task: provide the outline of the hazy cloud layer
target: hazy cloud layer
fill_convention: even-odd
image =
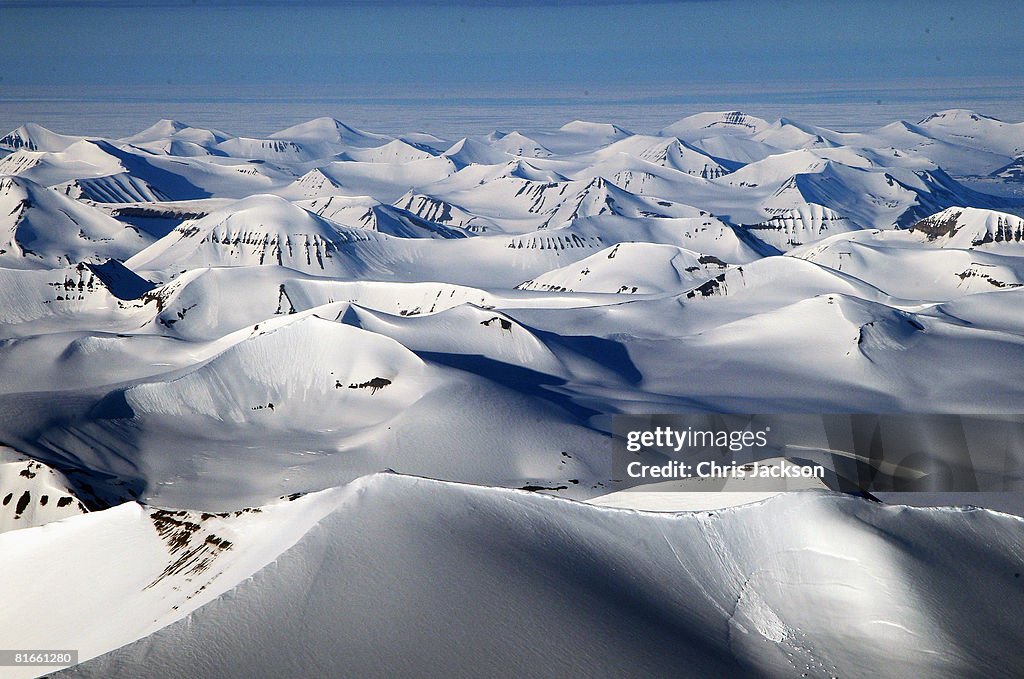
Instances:
[[[822,84],[863,80],[878,82],[920,78],[955,79],[967,85],[982,77],[1020,78],[1019,58],[1010,46],[1018,43],[1017,28],[1024,24],[1024,3],[980,2],[968,8],[953,0],[938,0],[911,8],[879,0],[852,3],[804,0],[770,3],[747,0],[691,0],[679,2],[638,2],[526,0],[384,0],[322,0],[297,4],[274,1],[198,0],[194,3],[159,0],[87,0],[83,2],[3,0],[5,37],[0,43],[0,82],[8,86],[82,84],[127,87],[170,84],[296,84],[348,86],[364,83],[437,85],[441,97],[445,87],[467,84],[573,85],[676,83],[797,82]]]

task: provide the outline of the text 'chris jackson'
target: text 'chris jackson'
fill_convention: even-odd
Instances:
[[[695,464],[689,464],[677,461],[672,461],[658,465],[649,465],[636,461],[630,462],[625,469],[630,478],[656,478],[671,479],[706,478],[824,478],[824,468],[820,465],[799,465],[783,460],[778,463],[765,464],[756,462],[740,465],[735,463],[723,464],[712,461],[702,461]]]

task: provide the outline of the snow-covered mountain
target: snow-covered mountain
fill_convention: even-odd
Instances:
[[[233,203],[199,219],[185,221],[159,241],[131,258],[127,265],[137,269],[157,269],[180,265],[195,267],[215,266],[260,265],[270,262],[296,269],[326,270],[333,259],[342,257],[342,244],[373,240],[374,236],[366,230],[345,227],[322,218],[290,202],[272,195],[255,195]]]
[[[950,143],[992,153],[1017,157],[1024,154],[1024,124],[1020,123],[1012,124],[965,109],[952,109],[935,113],[920,121],[918,125],[937,138]]]
[[[1010,163],[993,171],[992,176],[1006,181],[1017,182],[1024,182],[1024,156],[1016,158]]]
[[[944,247],[954,247],[964,249],[987,246],[992,249],[1024,243],[1024,219],[1014,215],[976,208],[959,208],[953,207],[925,218],[913,225],[910,230],[925,234],[931,242],[939,242]]]
[[[40,152],[57,152],[61,151],[84,138],[56,133],[34,123],[28,123],[9,132],[0,138],[0,148],[12,151],[22,150]]]
[[[10,448],[0,446],[0,487],[4,494],[0,506],[0,533],[42,525],[88,512],[86,508],[76,496],[67,478],[61,473],[38,461],[19,455]]]
[[[554,155],[551,151],[535,140],[517,131],[506,133],[497,131],[488,137],[491,146],[514,156],[538,158],[546,158]]]
[[[323,117],[295,125],[272,134],[270,138],[294,141],[341,145],[355,147],[373,147],[382,145],[392,140],[391,137],[361,130],[336,119],[328,117]]]
[[[3,535],[5,571],[14,575],[91,540],[94,549],[77,552],[79,567],[59,579],[67,591],[90,593],[69,598],[67,619],[88,614],[90,602],[106,600],[111,623],[89,633],[66,622],[21,625],[12,640],[25,644],[73,642],[85,660],[175,621],[155,634],[64,673],[74,677],[141,676],[154,666],[173,676],[320,674],[341,667],[357,676],[592,676],[597,665],[601,674],[690,677],[727,676],[837,676],[1010,677],[1020,662],[1017,574],[1021,519],[980,509],[892,507],[822,492],[792,493],[746,507],[665,515],[605,508],[511,490],[475,487],[385,474],[359,480],[347,487],[228,515],[177,512],[130,505],[56,525],[49,540],[32,545],[30,532]],[[24,614],[60,598],[65,589],[49,588],[34,596],[10,587],[5,593],[8,610]],[[180,619],[238,581],[235,591]],[[272,559],[275,563],[247,579],[245,574]],[[179,558],[201,544],[196,560]],[[381,638],[403,641],[381,649]]]
[[[1004,424],[1024,413],[1024,205],[1019,201],[1020,125],[952,110],[857,133],[786,118],[770,121],[734,111],[697,114],[650,135],[602,121],[443,139],[424,132],[379,134],[323,117],[268,135],[244,136],[168,120],[122,139],[66,136],[28,124],[0,138],[0,565],[0,648],[77,648],[85,662],[62,676],[332,676],[538,676],[1016,676],[1020,643],[1020,518],[984,510],[904,508],[837,493],[834,475],[812,483],[714,493],[627,487],[611,456],[615,415],[673,413],[975,413]],[[1018,491],[1022,483],[1019,450],[1006,443],[999,464],[978,465],[976,490]],[[815,458],[839,465],[830,448],[750,452],[766,464]],[[996,503],[996,495],[914,495],[921,504]],[[937,483],[944,477],[910,460],[907,477]],[[855,461],[871,475],[889,463],[868,455]],[[18,668],[10,676],[40,676],[46,668]]]
[[[232,137],[229,133],[219,130],[198,128],[176,120],[168,119],[163,119],[142,131],[133,135],[118,140],[130,144],[143,144],[149,142],[159,142],[171,140],[187,142],[202,146],[213,145],[225,141]]]
[[[135,230],[99,211],[22,177],[0,177],[0,259],[7,268],[48,268],[75,264],[87,259],[109,258],[126,259],[152,241]]]
[[[522,283],[518,289],[569,292],[581,292],[645,294],[689,287],[717,275],[727,265],[716,257],[704,255],[674,246],[649,243],[627,243],[618,244],[565,267],[548,272],[538,278]],[[667,288],[663,287],[667,283],[675,285]]]
[[[769,127],[769,123],[764,120],[739,111],[724,111],[703,113],[686,117],[661,130],[661,135],[692,139],[735,135],[742,136],[751,136],[761,132]]]

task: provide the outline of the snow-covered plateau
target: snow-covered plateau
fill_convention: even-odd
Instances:
[[[1024,412],[1024,206],[1018,197],[1024,163],[1024,126],[960,109],[868,131],[841,132],[786,119],[771,122],[737,111],[701,113],[647,134],[609,123],[573,121],[556,130],[496,130],[488,135],[446,140],[423,131],[382,135],[322,117],[258,139],[166,120],[121,140],[74,136],[27,124],[0,138],[0,650],[77,650],[79,665],[0,667],[0,676],[139,677],[1024,677],[1024,503],[1017,499],[1024,465],[1007,467],[1004,493],[853,496],[818,478],[776,487],[740,480],[713,494],[683,484],[625,489],[612,464],[612,416],[664,413],[910,413],[1016,415]]]

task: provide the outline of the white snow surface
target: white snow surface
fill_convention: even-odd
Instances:
[[[195,535],[214,533],[269,552],[272,542],[281,554],[230,593],[141,641],[58,675],[83,677],[148,676],[155,667],[163,676],[560,677],[616,676],[734,677],[1013,677],[1022,662],[1018,613],[1024,595],[1018,583],[1024,549],[1020,518],[984,510],[960,508],[913,509],[814,491],[785,494],[744,507],[666,514],[604,508],[519,491],[461,485],[393,475],[375,475],[336,489],[238,518],[200,520]],[[107,600],[110,578],[100,576],[130,544],[135,556],[121,582],[130,593],[105,608],[110,625],[90,629],[69,624],[79,609],[62,608],[54,621],[24,622],[17,633],[22,643],[76,640],[93,655],[116,628],[118,641],[154,625],[144,618],[182,616],[165,610],[186,595],[169,586],[188,577],[175,574],[143,590],[167,558],[166,545],[154,534],[152,510],[128,505],[56,525],[42,544],[44,527],[2,536],[18,548],[2,552],[8,565],[29,554],[76,549],[82,564],[61,578],[64,587],[89,589],[78,605]],[[213,586],[238,579],[241,564],[231,563],[232,548],[189,584],[205,582],[216,569],[225,569]],[[17,592],[9,605],[36,610],[39,596],[57,601],[64,590]]]
[[[611,466],[611,416],[622,413],[1024,413],[1024,205],[1012,197],[1024,141],[1020,125],[952,109],[857,134],[730,111],[692,115],[651,136],[610,122],[573,121],[556,130],[521,129],[458,139],[367,131],[324,117],[257,139],[167,119],[122,140],[60,135],[29,123],[0,138],[0,596],[0,648],[79,648],[78,676],[818,676],[1011,677],[1023,664],[1019,615],[1024,555],[1020,519],[984,510],[898,508],[803,486],[784,492],[744,486],[717,493],[622,488]],[[967,185],[1006,188],[984,195]]]

